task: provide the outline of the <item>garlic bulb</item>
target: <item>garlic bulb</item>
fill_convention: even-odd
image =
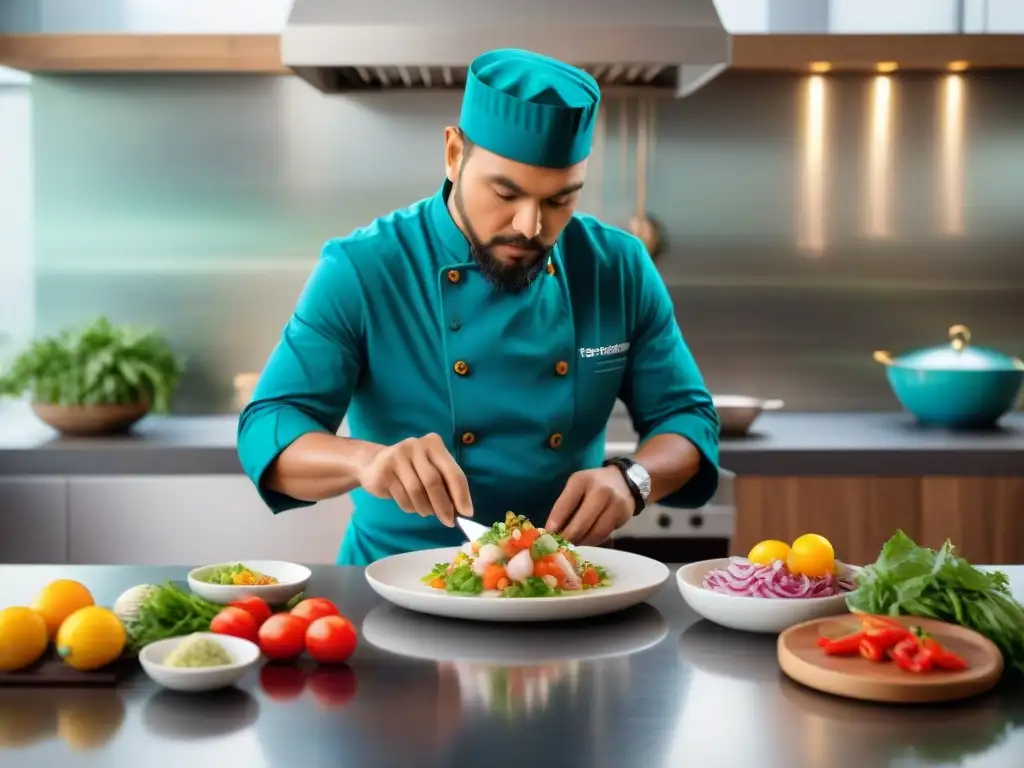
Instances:
[[[131,624],[136,620],[140,606],[149,598],[155,589],[154,585],[144,584],[130,588],[114,601],[113,611],[120,621],[125,625]]]

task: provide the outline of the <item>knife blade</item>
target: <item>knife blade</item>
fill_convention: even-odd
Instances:
[[[490,526],[485,526],[460,515],[456,515],[456,523],[470,542],[474,541],[490,530]]]

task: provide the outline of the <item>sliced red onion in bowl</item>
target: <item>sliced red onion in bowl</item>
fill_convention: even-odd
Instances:
[[[746,596],[776,599],[801,599],[831,597],[852,591],[857,587],[850,577],[829,574],[823,577],[814,577],[792,574],[781,560],[762,566],[740,557],[731,557],[727,568],[708,571],[703,580],[703,587],[714,592],[736,596]]]

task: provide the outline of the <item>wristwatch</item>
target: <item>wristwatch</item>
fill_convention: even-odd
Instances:
[[[614,457],[604,461],[602,466],[615,466],[619,468],[634,498],[636,505],[633,516],[639,515],[644,509],[651,490],[651,477],[644,467],[629,457]]]

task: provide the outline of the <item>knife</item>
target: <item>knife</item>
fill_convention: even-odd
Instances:
[[[477,540],[481,536],[490,530],[490,526],[485,526],[460,515],[456,515],[456,523],[470,542]]]

